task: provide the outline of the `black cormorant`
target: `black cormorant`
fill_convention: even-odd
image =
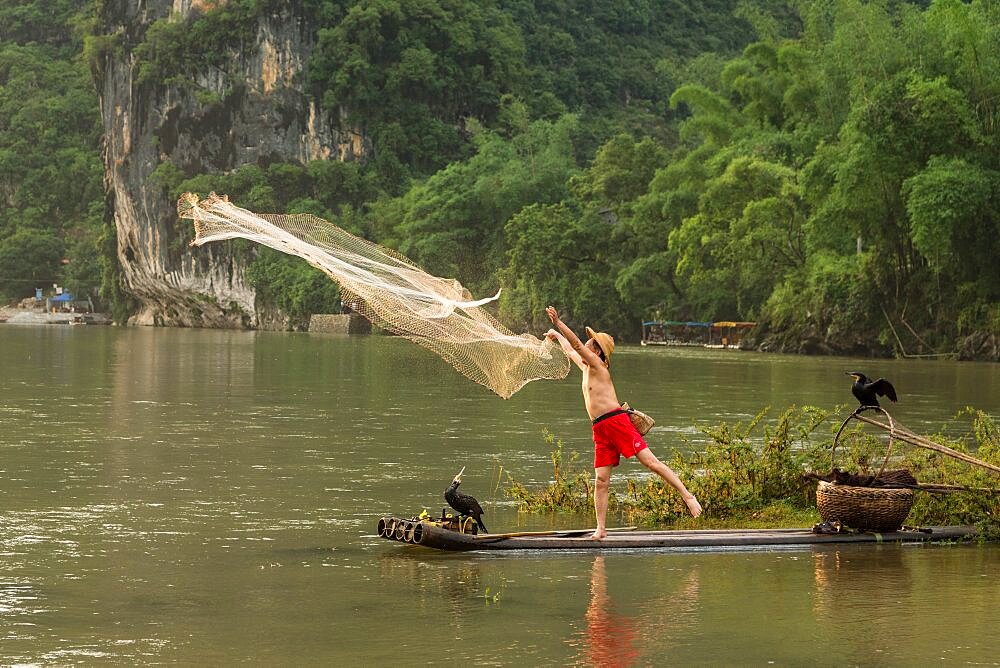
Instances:
[[[889,398],[893,402],[897,402],[897,396],[894,388],[891,383],[883,378],[870,381],[863,373],[857,372],[844,372],[853,377],[852,393],[860,402],[859,410],[866,407],[881,407],[876,396],[884,396]]]
[[[458,488],[461,483],[461,477],[464,472],[465,467],[456,475],[451,483],[444,493],[444,497],[448,504],[461,515],[474,518],[480,530],[485,533],[489,533],[482,520],[483,509],[479,503],[474,497],[459,492]]]

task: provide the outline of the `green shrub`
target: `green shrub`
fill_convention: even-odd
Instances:
[[[590,473],[581,469],[568,473],[566,468],[575,468],[579,455],[574,452],[568,462],[564,462],[563,441],[557,438],[546,428],[543,432],[544,441],[552,448],[550,455],[553,466],[553,479],[547,487],[537,492],[530,491],[523,485],[509,478],[509,485],[506,491],[507,496],[517,500],[521,509],[532,512],[551,511],[561,510],[575,512],[584,512],[593,506],[593,488],[590,482]]]

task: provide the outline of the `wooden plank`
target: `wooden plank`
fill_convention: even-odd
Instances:
[[[495,540],[499,538],[504,538],[534,536],[551,536],[568,537],[582,535],[589,533],[592,534],[596,529],[561,530],[528,531],[493,534],[478,534],[474,536],[477,539],[486,539]],[[617,527],[607,529],[608,533],[634,531],[638,528],[632,525],[627,527]]]
[[[515,536],[506,536],[502,534],[473,536],[452,531],[425,523],[419,532],[419,545],[436,549],[460,551],[479,550],[543,550],[547,549],[568,550],[721,547],[801,545],[815,545],[845,543],[906,542],[920,542],[963,539],[974,536],[978,530],[973,526],[930,527],[930,533],[915,531],[903,531],[880,534],[867,533],[817,534],[808,529],[694,530],[670,531],[631,531],[611,533],[603,540],[595,541],[585,535],[578,537],[542,534]]]

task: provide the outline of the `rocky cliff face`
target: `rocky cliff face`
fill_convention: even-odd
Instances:
[[[103,3],[101,31],[116,36],[117,47],[103,56],[95,71],[105,136],[105,178],[118,241],[117,251],[127,291],[141,304],[131,324],[224,327],[284,327],[283,315],[262,312],[245,277],[246,255],[232,254],[224,244],[189,250],[183,241],[193,236],[176,216],[176,204],[158,179],[150,177],[161,163],[168,161],[188,175],[232,170],[248,163],[303,162],[319,159],[350,159],[361,156],[364,146],[358,134],[336,132],[330,118],[303,91],[302,72],[315,43],[298,2],[281,3],[281,9],[257,19],[254,48],[231,51],[225,72],[217,68],[196,73],[193,87],[139,82],[139,60],[134,52],[151,24],[158,19],[183,20],[193,12],[203,11],[204,0],[109,0]]]

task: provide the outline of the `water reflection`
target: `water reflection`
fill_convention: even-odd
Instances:
[[[881,607],[886,600],[897,600],[911,590],[913,586],[909,563],[905,556],[904,548],[896,545],[867,547],[863,552],[855,548],[816,551],[813,556],[815,584],[813,609],[818,621],[855,622],[878,625],[879,615],[872,615],[872,609]],[[892,629],[882,629],[887,633],[891,633]]]
[[[592,564],[590,590],[590,602],[586,614],[586,631],[587,661],[593,665],[604,666],[620,666],[631,665],[639,655],[636,645],[636,628],[642,628],[635,616],[628,616],[620,613],[608,593],[604,556],[597,556]]]
[[[583,631],[569,641],[569,645],[578,647],[577,665],[611,666],[631,666],[641,660],[655,662],[664,659],[664,652],[676,645],[684,644],[689,634],[697,625],[700,591],[700,579],[697,564],[687,569],[679,579],[671,582],[662,591],[656,579],[650,578],[638,593],[629,589],[630,584],[634,586],[633,575],[626,574],[614,580],[617,586],[609,590],[605,555],[598,555],[593,558],[590,573],[589,602],[585,614]],[[671,574],[679,573],[674,569],[669,569]]]
[[[820,629],[836,628],[844,638],[868,638],[866,643],[843,643],[832,649],[846,663],[872,663],[874,655],[891,663],[902,652],[913,655],[922,652],[952,660],[982,663],[985,658],[995,656],[995,644],[982,621],[996,615],[992,612],[1000,598],[1000,589],[991,577],[983,575],[997,563],[998,551],[968,546],[919,546],[885,545],[818,550],[813,555],[814,580],[813,613]],[[984,665],[998,665],[992,657]]]

